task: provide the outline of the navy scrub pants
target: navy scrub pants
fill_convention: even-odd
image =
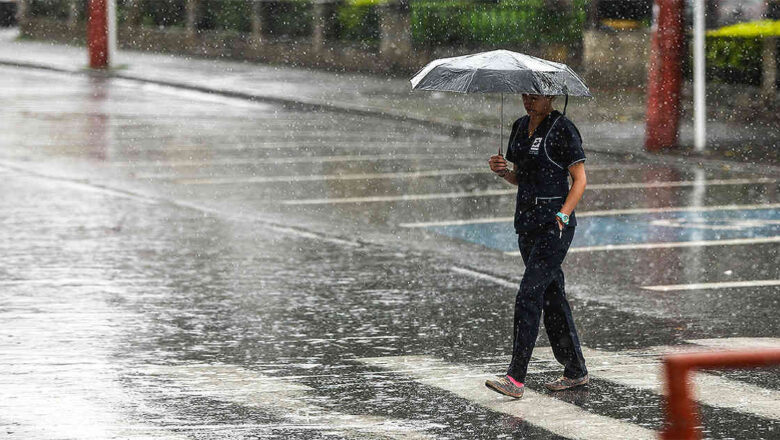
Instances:
[[[561,234],[556,222],[531,231],[518,233],[518,242],[523,261],[526,267],[516,299],[514,317],[513,355],[507,374],[519,382],[525,382],[527,369],[538,334],[541,316],[544,312],[544,324],[556,360],[565,366],[564,376],[573,379],[583,377],[587,372],[569,304],[565,296],[564,283],[564,276],[561,266],[573,238],[575,228],[566,226]]]

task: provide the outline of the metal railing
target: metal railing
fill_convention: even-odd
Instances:
[[[664,357],[666,388],[666,409],[667,425],[660,438],[671,440],[692,440],[701,438],[700,428],[701,424],[697,408],[691,397],[692,393],[689,383],[691,373],[696,370],[707,369],[739,369],[746,368],[767,367],[780,364],[780,349],[762,350],[671,354]]]

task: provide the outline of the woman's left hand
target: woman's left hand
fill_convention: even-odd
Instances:
[[[561,232],[564,228],[564,225],[562,221],[559,217],[556,216],[556,220],[560,231],[561,229]]]

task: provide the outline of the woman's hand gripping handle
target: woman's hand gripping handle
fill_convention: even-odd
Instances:
[[[489,164],[491,171],[497,174],[498,176],[503,177],[509,172],[508,164],[505,158],[501,155],[493,155],[489,160]]]

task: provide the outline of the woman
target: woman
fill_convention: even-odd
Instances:
[[[506,375],[486,382],[486,386],[500,393],[516,398],[522,397],[528,364],[537,338],[542,312],[545,326],[556,360],[564,365],[563,377],[545,385],[548,389],[556,391],[587,384],[588,376],[571,312],[564,290],[564,276],[561,266],[573,238],[576,224],[574,210],[585,190],[586,178],[581,137],[573,123],[552,107],[554,96],[533,95],[523,94],[523,103],[528,115],[517,120],[513,125],[505,160],[501,155],[492,156],[489,161],[491,170],[511,184],[518,186],[514,224],[525,270],[516,299],[514,317],[513,356]],[[507,161],[514,163],[511,172],[507,167]],[[568,184],[568,175],[572,178],[571,189]]]

